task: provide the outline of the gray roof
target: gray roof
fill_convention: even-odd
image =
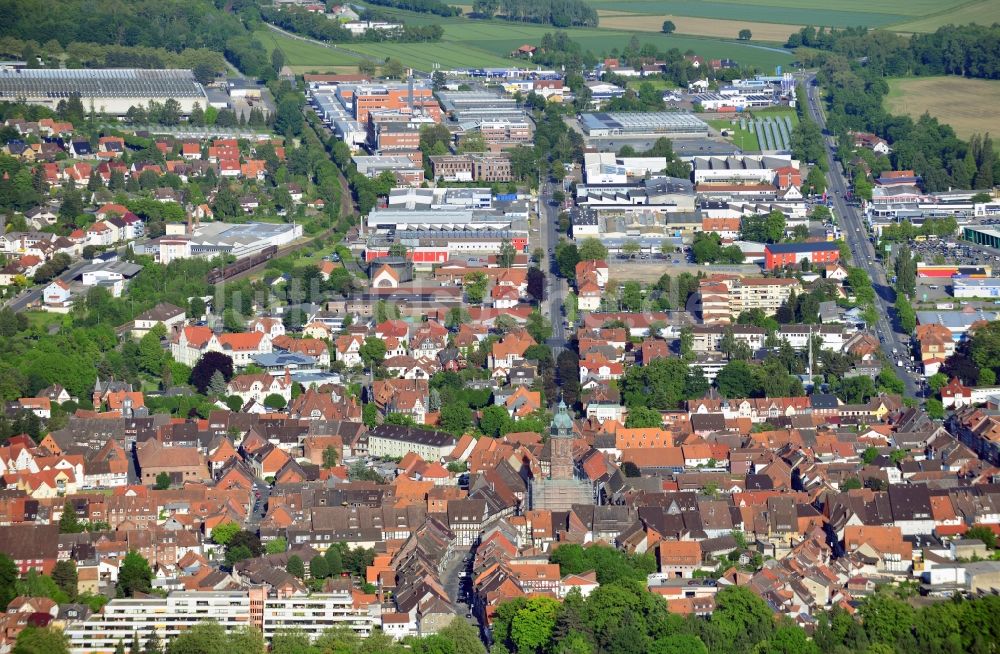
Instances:
[[[57,98],[78,95],[82,97],[101,97],[184,98],[188,97],[205,98],[205,92],[190,70],[120,69],[24,69],[20,70],[0,70],[0,98],[35,98],[40,97]]]

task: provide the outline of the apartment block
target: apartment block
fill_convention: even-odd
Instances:
[[[94,614],[87,620],[73,623],[66,628],[65,633],[69,640],[71,654],[113,654],[119,641],[130,644],[133,634],[137,634],[142,647],[154,630],[162,642],[168,642],[200,622],[209,621],[217,623],[227,632],[232,632],[251,624],[250,595],[247,591],[218,591],[214,592],[173,592],[165,598],[153,597],[133,599],[114,599],[106,605],[101,613]]]
[[[201,622],[216,622],[228,633],[251,625],[261,630],[267,642],[280,630],[299,629],[315,639],[326,629],[345,626],[365,638],[381,623],[379,606],[374,596],[346,590],[304,596],[268,597],[263,587],[246,590],[202,592],[176,591],[163,598],[113,599],[102,611],[85,620],[72,623],[64,630],[70,642],[70,654],[112,654],[119,642],[130,643],[136,633],[142,647],[154,631],[164,644]]]
[[[734,276],[713,276],[702,281],[699,286],[699,296],[703,323],[708,324],[728,324],[742,312],[752,309],[760,309],[767,315],[774,315],[782,304],[789,298],[793,291],[798,294],[802,292],[801,284],[794,278],[742,278]]]
[[[505,182],[512,180],[511,158],[505,154],[489,154],[467,153],[468,154],[431,156],[430,159],[434,178],[449,181],[466,181]]]

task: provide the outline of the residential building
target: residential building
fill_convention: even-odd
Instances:
[[[368,432],[368,451],[371,456],[380,457],[401,458],[412,451],[427,461],[438,461],[446,457],[454,450],[456,439],[445,432],[387,424],[382,424]]]
[[[769,244],[765,245],[765,269],[771,271],[787,266],[798,266],[803,261],[807,261],[814,266],[837,262],[840,258],[840,251],[838,245],[832,242],[806,242],[804,243]]]

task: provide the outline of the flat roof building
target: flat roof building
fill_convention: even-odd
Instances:
[[[707,137],[710,129],[705,122],[690,113],[681,112],[602,112],[583,114],[579,117],[584,133],[591,137],[627,135],[633,136],[648,135],[666,136],[676,138],[690,138]]]
[[[526,122],[527,116],[524,110],[518,107],[515,100],[489,91],[440,91],[438,95],[444,112],[453,120],[458,122],[477,121],[494,121],[504,119],[516,122]]]
[[[60,102],[79,95],[86,111],[92,107],[96,112],[122,116],[132,107],[147,106],[151,101],[161,103],[171,99],[179,102],[181,114],[189,114],[197,102],[203,109],[209,106],[206,90],[195,78],[192,70],[174,69],[0,69],[0,101],[15,102],[43,105],[54,110]]]

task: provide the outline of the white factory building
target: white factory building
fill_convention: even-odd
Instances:
[[[166,264],[175,259],[193,258],[197,257],[210,259],[221,254],[227,254],[239,259],[252,256],[271,246],[282,247],[303,236],[302,226],[294,223],[290,224],[258,223],[236,224],[213,222],[199,225],[191,231],[181,224],[168,225],[167,234],[156,239],[132,243],[133,250],[138,254],[152,255],[159,263]]]
[[[124,116],[131,107],[148,106],[151,101],[162,104],[171,99],[179,102],[181,114],[189,114],[196,103],[204,109],[209,105],[206,90],[196,80],[191,70],[175,69],[0,69],[0,101],[36,104],[55,110],[60,102],[79,95],[85,109],[117,116]]]

